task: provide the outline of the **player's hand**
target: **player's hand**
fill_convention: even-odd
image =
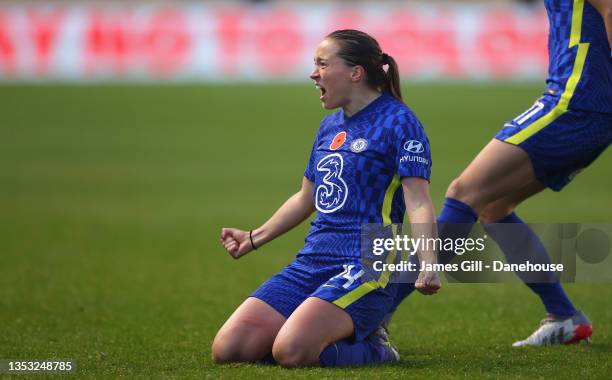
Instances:
[[[249,231],[245,231],[233,228],[222,228],[220,240],[225,249],[234,259],[238,259],[253,249],[249,236]]]
[[[441,282],[438,273],[436,272],[421,271],[415,283],[415,288],[421,293],[425,295],[431,295],[436,294],[441,287]]]

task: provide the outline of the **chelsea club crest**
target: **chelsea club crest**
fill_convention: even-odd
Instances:
[[[358,138],[358,139],[353,140],[350,145],[350,150],[355,153],[359,153],[362,152],[367,149],[368,144],[367,140],[366,140],[362,138]]]

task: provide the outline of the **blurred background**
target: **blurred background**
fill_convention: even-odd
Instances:
[[[420,80],[542,79],[546,68],[546,17],[543,6],[524,5],[531,2],[466,1],[374,2],[369,1],[305,2],[292,1],[216,2],[61,2],[50,4],[42,2],[2,2],[0,10],[0,78],[4,81],[107,81],[236,82],[305,81],[310,68],[313,48],[330,31],[341,28],[359,28],[376,36],[386,52],[396,58],[405,77]]]
[[[327,33],[340,28],[358,28],[372,34],[399,63],[406,102],[422,120],[431,141],[433,160],[431,192],[438,211],[447,186],[506,121],[528,109],[545,88],[547,17],[542,2],[486,1],[260,1],[246,2],[43,1],[0,1],[0,358],[75,359],[80,377],[176,378],[290,376],[276,368],[245,366],[215,367],[209,362],[210,344],[218,327],[251,291],[293,259],[308,229],[308,222],[238,262],[231,260],[218,243],[221,226],[250,229],[262,224],[299,186],[319,122],[328,112],[319,105],[319,93],[308,80],[314,48]],[[568,291],[596,322],[599,345],[562,352],[548,349],[532,356],[510,350],[510,343],[531,333],[544,312],[538,300],[520,285],[447,285],[444,292],[433,298],[412,297],[400,309],[391,330],[412,376],[505,378],[510,371],[520,377],[606,377],[610,372],[611,285],[568,284]],[[612,158],[608,152],[559,194],[543,192],[518,210],[526,221],[610,223]],[[325,373],[329,377],[382,376],[373,368]],[[386,368],[385,373],[393,378],[407,375],[404,366]],[[434,314],[436,328],[422,327]]]

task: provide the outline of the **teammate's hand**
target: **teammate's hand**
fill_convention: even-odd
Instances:
[[[441,282],[438,273],[436,272],[421,271],[415,283],[415,288],[421,293],[425,295],[431,295],[436,294],[441,287]]]
[[[234,259],[238,259],[253,249],[249,236],[249,232],[233,228],[222,228],[220,240],[225,249]]]

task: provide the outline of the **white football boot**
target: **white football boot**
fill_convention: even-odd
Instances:
[[[590,338],[592,334],[592,325],[590,321],[582,311],[576,311],[575,315],[569,318],[561,319],[550,316],[540,322],[540,326],[533,334],[524,340],[515,342],[512,347],[535,346],[539,346],[559,344],[573,344],[583,341],[590,342]]]

